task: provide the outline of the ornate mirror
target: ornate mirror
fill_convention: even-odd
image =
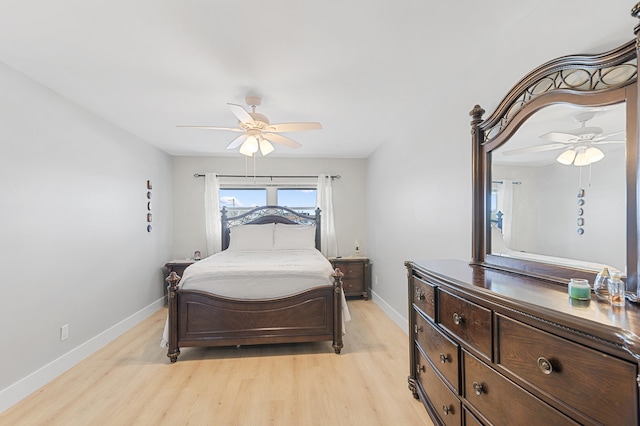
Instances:
[[[470,114],[472,118],[474,198],[473,205],[473,263],[564,283],[570,278],[586,278],[592,280],[603,266],[619,271],[626,278],[628,291],[637,292],[638,256],[638,189],[637,62],[636,39],[605,54],[561,57],[538,67],[518,82],[489,117],[483,120],[484,110],[477,105]]]

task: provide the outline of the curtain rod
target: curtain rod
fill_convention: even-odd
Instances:
[[[492,181],[492,183],[501,184],[502,184],[505,182],[501,180],[497,181]],[[517,185],[523,184],[519,181],[512,181],[512,184]]]
[[[317,175],[301,175],[295,176],[273,175],[258,175],[254,176],[236,175],[217,175],[218,177],[225,178],[269,178],[272,180],[275,178],[317,178]],[[332,179],[341,179],[341,175],[332,175],[328,176]],[[196,178],[204,177],[204,174],[195,173],[194,176]]]

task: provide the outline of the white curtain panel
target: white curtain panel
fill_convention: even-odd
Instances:
[[[502,233],[504,242],[507,247],[511,248],[512,225],[513,217],[513,181],[509,180],[502,180],[503,183],[499,189],[498,202],[498,209],[503,213],[502,226]]]
[[[205,173],[205,187],[204,194],[205,216],[206,238],[206,244],[208,256],[215,254],[221,250],[221,220],[219,200],[219,196],[220,186],[217,174],[213,173]]]
[[[321,250],[324,255],[328,257],[333,257],[338,255],[337,240],[335,231],[334,218],[332,195],[332,180],[330,175],[321,174],[318,176],[317,193],[317,205],[321,210]]]

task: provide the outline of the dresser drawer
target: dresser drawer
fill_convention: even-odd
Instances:
[[[463,413],[464,421],[465,419],[464,425],[467,426],[483,426],[481,422],[472,414],[466,409],[464,409]]]
[[[637,371],[636,365],[569,341],[543,331],[502,316],[497,316],[498,340],[497,363],[520,378],[548,394],[552,395],[585,415],[605,424],[638,424],[636,406],[638,389],[636,381]]]
[[[414,311],[416,327],[414,331],[416,340],[420,347],[427,357],[435,367],[456,391],[459,392],[459,346],[435,328],[435,326],[425,319],[416,311]]]
[[[445,425],[453,425],[460,426],[462,417],[461,406],[460,400],[456,397],[435,372],[424,358],[418,348],[413,348],[416,352],[417,368],[417,379],[428,397],[430,404]]]
[[[438,295],[439,299],[439,323],[470,348],[477,351],[491,361],[492,311],[476,304],[441,290]]]
[[[481,361],[463,350],[462,352],[464,375],[463,383],[465,399],[485,417],[490,423],[498,425],[573,425],[578,424],[558,411],[532,395],[495,371],[491,369]]]
[[[412,299],[414,304],[431,320],[435,321],[435,286],[432,284],[413,275],[412,279],[413,283],[413,290]]]

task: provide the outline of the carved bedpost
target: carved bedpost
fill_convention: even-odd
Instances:
[[[486,249],[486,243],[482,236],[483,233],[479,232],[485,224],[486,206],[486,196],[483,185],[476,184],[473,189],[473,196],[472,201],[473,205],[472,214],[473,227],[472,244],[472,262],[477,263],[484,262]],[[469,114],[472,118],[471,124],[472,146],[472,156],[473,160],[472,167],[473,182],[485,182],[486,176],[483,176],[483,170],[486,170],[486,165],[482,164],[484,160],[485,156],[481,155],[483,148],[484,136],[484,132],[479,126],[483,121],[482,116],[486,111],[476,104],[473,109]]]
[[[178,346],[178,332],[177,303],[177,298],[178,284],[181,278],[181,277],[174,272],[171,272],[167,278],[168,286],[168,343],[169,343],[167,355],[170,359],[171,363],[175,363],[180,353]]]
[[[337,267],[333,275],[334,284],[333,282],[334,290],[334,318],[333,341],[333,347],[336,354],[340,354],[343,344],[343,327],[342,304],[342,294],[343,290],[342,285],[342,278],[344,275]]]

